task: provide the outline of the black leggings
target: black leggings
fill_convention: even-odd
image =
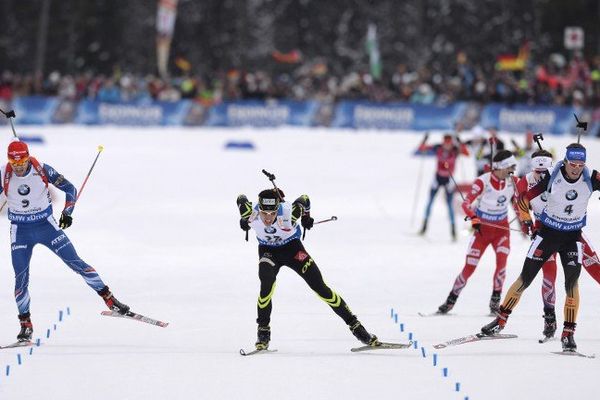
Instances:
[[[567,232],[558,231],[544,226],[534,237],[525,260],[520,276],[510,287],[500,310],[510,314],[520,300],[521,295],[530,284],[549,257],[556,253],[560,255],[565,277],[566,298],[564,308],[564,319],[566,323],[576,323],[579,304],[578,280],[581,270],[582,250],[581,231]]]
[[[272,297],[274,293],[277,274],[282,266],[286,265],[297,273],[321,299],[327,303],[338,316],[342,318],[347,325],[353,324],[357,319],[342,298],[325,284],[320,271],[315,262],[306,251],[298,238],[284,245],[277,247],[259,245],[259,275],[261,286],[257,306],[257,322],[259,326],[268,326],[272,309]]]

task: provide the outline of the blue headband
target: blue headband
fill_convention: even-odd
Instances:
[[[569,150],[568,148],[565,157],[565,159],[569,161],[580,161],[585,162],[586,160],[586,150],[581,148],[570,148]]]

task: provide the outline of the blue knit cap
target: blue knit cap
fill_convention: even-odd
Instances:
[[[567,148],[567,153],[566,151],[565,159],[568,161],[579,161],[586,162],[586,149],[584,148]]]

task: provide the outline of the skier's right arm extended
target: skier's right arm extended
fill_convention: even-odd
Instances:
[[[237,197],[236,201],[240,214],[240,228],[245,231],[251,230],[248,222],[251,215],[253,211],[252,204],[245,195],[241,194]]]

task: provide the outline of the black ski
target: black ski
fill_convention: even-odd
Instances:
[[[396,343],[382,342],[378,342],[374,345],[367,345],[359,347],[351,348],[351,352],[358,352],[375,350],[394,349],[402,349],[409,348],[412,344],[412,342],[406,343]]]
[[[169,323],[150,318],[140,314],[130,311],[125,314],[121,314],[115,311],[102,311],[100,315],[134,320],[161,327],[168,327]]]
[[[575,351],[561,351],[557,352],[552,352],[552,354],[562,355],[569,356],[588,358],[592,359],[596,357],[595,354],[589,355],[585,354]]]
[[[33,346],[34,344],[33,342],[29,341],[17,341],[17,342],[3,346],[0,346],[0,349],[16,348],[20,347],[24,347]]]
[[[488,336],[481,333],[476,333],[478,334],[470,335],[458,338],[442,343],[432,346],[437,349],[442,349],[448,347],[459,345],[472,342],[492,340],[505,339],[517,338],[519,336],[512,334],[496,334],[492,336]]]
[[[244,349],[240,349],[239,351],[240,355],[244,356],[248,356],[252,355],[270,353],[277,352],[276,348],[272,350],[268,349],[258,349],[248,352],[247,353]]]

